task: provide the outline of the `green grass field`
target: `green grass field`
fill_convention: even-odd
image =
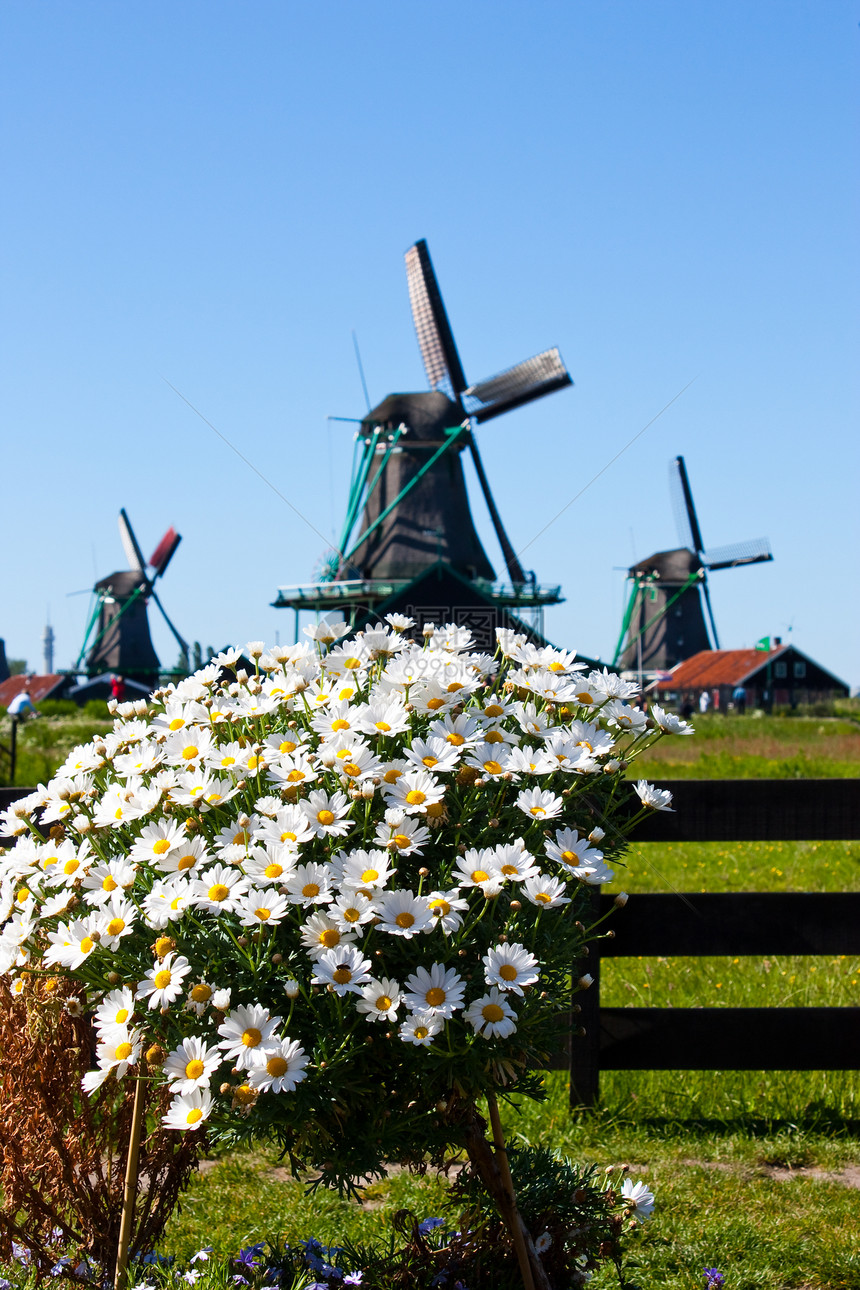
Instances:
[[[727,1290],[860,1290],[860,1072],[606,1072],[601,1078],[601,1108],[570,1113],[566,1074],[547,1074],[544,1101],[504,1108],[509,1137],[556,1147],[580,1162],[625,1163],[657,1193],[656,1213],[629,1241],[628,1274],[641,1289],[701,1290],[705,1265],[722,1270]],[[204,1244],[227,1256],[259,1239],[317,1237],[324,1241],[387,1239],[393,1213],[406,1206],[422,1217],[438,1213],[445,1194],[440,1181],[396,1173],[366,1189],[359,1205],[320,1193],[310,1197],[273,1156],[262,1151],[206,1161],[165,1234],[163,1249],[185,1259]],[[602,968],[602,1001],[610,1006],[860,1006],[860,957],[746,959],[609,959]],[[696,738],[667,740],[634,771],[651,778],[860,777],[860,723],[850,714],[843,719],[712,716],[696,720]],[[860,889],[860,842],[810,843],[633,845],[611,889],[637,893],[655,891],[843,891]],[[48,779],[52,760],[95,731],[97,723],[68,719],[33,723],[23,732],[34,779]],[[606,1268],[590,1284],[598,1290],[618,1283]]]
[[[701,1290],[704,1266],[720,1267],[730,1290],[860,1290],[860,1072],[606,1072],[601,1079],[601,1108],[570,1113],[565,1073],[546,1075],[546,1101],[505,1108],[508,1135],[558,1148],[576,1160],[604,1165],[625,1162],[657,1192],[656,1214],[629,1241],[628,1273],[642,1289]],[[186,1256],[205,1242],[225,1253],[267,1236],[365,1239],[386,1232],[394,1211],[406,1205],[422,1217],[437,1212],[444,1193],[436,1179],[417,1180],[398,1173],[366,1190],[360,1206],[305,1193],[271,1158],[261,1154],[233,1156],[201,1172],[165,1236],[164,1248]],[[611,1006],[860,1006],[860,958],[606,959],[602,969],[602,1001]],[[711,718],[702,719],[696,739],[668,741],[635,770],[654,778],[860,776],[860,726],[856,721],[809,718]],[[611,890],[645,891],[835,891],[860,889],[859,842],[635,845]],[[618,1283],[606,1268],[590,1284],[598,1290]]]

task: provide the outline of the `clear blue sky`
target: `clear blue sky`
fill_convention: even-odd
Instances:
[[[69,595],[124,564],[115,519],[124,504],[147,555],[170,523],[184,538],[160,591],[182,634],[210,645],[292,636],[292,615],[268,607],[280,584],[309,580],[345,509],[352,429],[326,415],[360,416],[365,409],[350,332],[357,331],[372,399],[426,385],[410,318],[402,254],[416,238],[427,237],[468,378],[473,381],[558,344],[576,387],[495,420],[478,433],[487,471],[512,541],[543,582],[562,582],[568,601],[547,614],[546,633],[558,643],[611,658],[626,596],[622,566],[678,543],[666,480],[669,459],[685,455],[706,545],[768,535],[775,562],[713,575],[712,595],[723,646],[749,646],[764,634],[783,635],[854,686],[858,684],[858,70],[860,7],[856,0],[583,0],[275,3],[6,0],[0,9],[3,492],[0,627],[8,652],[41,671],[41,634],[49,608],[61,667],[73,663],[82,641],[90,598]],[[172,382],[308,519],[301,520],[171,391]],[[692,379],[693,385],[566,510],[567,503]],[[177,647],[155,616],[154,640],[165,665],[174,663]],[[477,491],[472,506],[492,559],[502,567]]]

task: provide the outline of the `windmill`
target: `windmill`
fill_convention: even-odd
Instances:
[[[573,383],[556,349],[551,349],[472,386],[465,376],[425,240],[417,241],[406,253],[407,280],[414,324],[430,390],[423,392],[390,394],[362,419],[357,435],[347,511],[336,551],[331,554],[321,583],[280,588],[275,607],[299,609],[337,609],[358,624],[365,616],[398,610],[424,620],[446,621],[457,610],[526,608],[539,613],[544,605],[561,601],[560,587],[538,587],[534,573],[524,571],[503,525],[486,477],[474,432],[476,426]],[[509,582],[500,586],[472,520],[461,456],[469,452],[502,553]]]
[[[633,566],[628,572],[631,588],[613,664],[625,670],[666,671],[700,651],[720,648],[708,587],[708,572],[773,560],[769,542],[763,538],[705,550],[683,456],[676,457],[670,464],[670,487],[681,547],[659,552]]]
[[[167,530],[149,560],[145,561],[125,509],[120,509],[119,530],[129,569],[115,572],[97,581],[93,589],[95,603],[75,669],[84,669],[90,679],[110,671],[151,689],[157,685],[160,665],[151,640],[147,611],[148,600],[153,599],[185,657],[189,648],[169,618],[154,588],[155,580],[163,575],[182,538],[172,527]]]

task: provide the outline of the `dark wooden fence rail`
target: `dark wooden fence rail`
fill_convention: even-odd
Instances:
[[[860,1008],[600,1008],[600,962],[605,957],[796,955],[860,955],[860,893],[693,893],[636,895],[608,921],[616,936],[594,943],[581,968],[595,978],[592,988],[574,997],[585,1036],[572,1039],[570,1051],[571,1105],[592,1105],[599,1099],[599,1070],[860,1069]],[[658,786],[672,789],[676,814],[655,813],[636,835],[636,842],[843,840],[860,839],[860,780],[675,781]],[[605,914],[613,905],[612,897],[594,892],[594,915]]]

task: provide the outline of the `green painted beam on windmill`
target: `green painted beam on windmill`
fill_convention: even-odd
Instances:
[[[442,455],[451,448],[456,441],[470,428],[466,423],[457,427],[444,430],[446,440],[433,454],[388,506],[360,536],[343,558],[350,559],[358,548],[363,545],[371,534],[401,502]]]
[[[103,629],[95,638],[92,643],[92,648],[99,644],[104,637],[114,626],[142,592],[148,587],[149,583],[141,583],[121,606],[119,612],[107,623]],[[95,612],[97,613],[102,602],[100,600]],[[80,663],[84,650],[79,657],[78,663]],[[86,640],[84,648],[86,650]]]
[[[370,440],[365,440],[365,450],[360,467],[359,476],[352,487],[346,516],[338,548],[342,558],[349,558],[343,554],[350,535],[355,523],[366,483],[372,463],[378,438],[382,432],[382,428],[377,426],[373,430]]]
[[[698,569],[691,574],[677,592],[669,599],[661,610],[644,624],[642,628],[634,635],[628,643],[628,648],[642,636],[666,614],[671,606],[700,578],[702,570]],[[617,661],[617,655],[613,663]]]
[[[86,628],[83,644],[75,665],[75,671],[80,667],[88,646],[90,633],[97,619],[100,610],[101,600],[96,596],[95,604],[89,621]]]

